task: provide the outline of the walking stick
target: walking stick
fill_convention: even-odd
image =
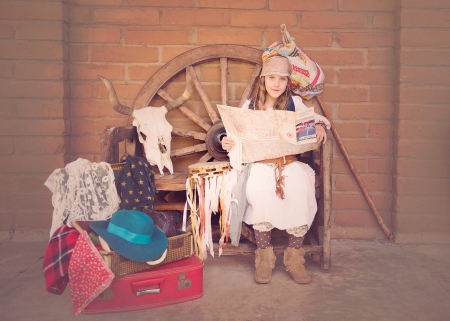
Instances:
[[[360,188],[370,208],[378,223],[389,240],[393,240],[393,234],[387,226],[384,221],[377,209],[372,199],[367,190],[367,189],[354,165],[349,156],[337,130],[327,110],[322,102],[320,97],[316,95],[316,99],[325,117],[330,121],[331,125],[331,130],[335,137],[337,141],[339,147],[348,165]]]

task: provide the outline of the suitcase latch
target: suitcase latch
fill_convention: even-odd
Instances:
[[[188,279],[186,279],[186,274],[184,273],[180,273],[178,276],[178,290],[182,290],[186,289],[191,288],[192,284],[192,280]]]

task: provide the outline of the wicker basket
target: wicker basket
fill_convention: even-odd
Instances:
[[[101,250],[99,252],[107,265],[117,278],[126,275],[153,268],[165,264],[180,260],[192,256],[193,252],[193,238],[192,233],[179,232],[179,235],[168,238],[168,245],[166,257],[161,263],[154,265],[149,265],[144,262],[138,262],[130,260],[120,255],[113,251],[109,252]]]

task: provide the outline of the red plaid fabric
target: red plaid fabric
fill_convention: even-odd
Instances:
[[[70,228],[66,225],[64,225],[57,229],[48,243],[44,257],[43,267],[46,286],[46,290],[51,293],[61,295],[64,291],[69,281],[68,269],[73,250],[79,237],[79,233],[74,228]]]

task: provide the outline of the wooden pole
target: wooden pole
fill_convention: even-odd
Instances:
[[[316,99],[320,106],[325,117],[330,121],[331,125],[331,130],[335,137],[339,147],[348,165],[360,188],[362,192],[378,223],[389,240],[393,240],[393,234],[387,226],[384,221],[377,209],[371,197],[368,192],[366,187],[361,178],[357,170],[354,166],[349,156],[337,130],[331,118],[320,97],[316,95]]]

